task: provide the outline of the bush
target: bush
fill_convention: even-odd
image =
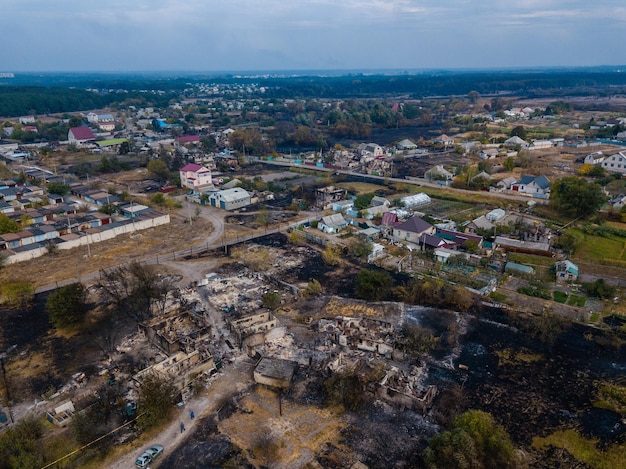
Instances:
[[[553,292],[554,300],[557,302],[561,303],[565,303],[567,300],[568,296],[566,293],[559,291],[555,291]]]
[[[82,284],[77,282],[62,287],[49,294],[46,304],[50,319],[56,328],[61,328],[76,324],[82,321],[87,310],[87,290]]]

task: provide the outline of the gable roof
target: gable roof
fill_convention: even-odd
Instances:
[[[201,165],[196,164],[192,163],[190,163],[184,166],[185,167],[180,168],[180,171],[185,172],[196,172],[203,168],[205,168]]]
[[[390,226],[395,225],[398,221],[398,217],[396,213],[392,212],[384,212],[382,216],[381,225],[386,226]]]
[[[189,135],[185,136],[182,136],[175,139],[179,143],[190,143],[199,142],[200,139],[198,135]]]
[[[86,140],[95,139],[95,137],[92,131],[89,127],[84,126],[82,127],[75,127],[70,129],[70,131],[76,140]]]
[[[400,230],[412,232],[417,233],[422,233],[428,229],[432,228],[432,225],[421,218],[417,216],[411,218],[400,224],[395,227]]]
[[[516,182],[516,184],[524,185],[528,185],[534,183],[538,186],[543,189],[550,187],[550,183],[546,176],[534,176],[522,175],[519,181]]]
[[[347,221],[345,219],[342,214],[338,213],[334,214],[322,217],[322,223],[330,227],[339,227],[347,225]]]

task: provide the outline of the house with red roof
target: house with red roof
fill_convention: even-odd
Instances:
[[[191,163],[186,165],[179,170],[180,175],[181,187],[188,188],[197,191],[204,187],[212,185],[212,179],[211,170],[201,165]]]
[[[68,140],[70,144],[74,144],[79,145],[95,140],[95,137],[91,129],[88,127],[82,126],[84,127],[77,127],[71,128],[68,132]]]
[[[187,144],[197,144],[201,141],[199,135],[184,135],[186,136],[181,136],[176,138],[176,143],[184,145]]]

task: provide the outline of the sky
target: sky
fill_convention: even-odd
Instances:
[[[626,2],[620,0],[183,0],[0,0],[0,72],[57,71],[205,71],[296,70],[375,70],[464,69],[571,66],[626,65],[624,37],[626,30]]]

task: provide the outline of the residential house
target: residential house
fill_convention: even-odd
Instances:
[[[610,172],[626,174],[626,152],[622,151],[610,156],[605,158],[605,159],[601,164],[604,169]]]
[[[413,217],[400,224],[394,225],[391,236],[393,241],[411,243],[417,246],[419,245],[420,239],[424,234],[435,234],[436,230],[434,226],[417,216],[413,216]]]
[[[528,142],[527,142],[518,136],[513,136],[508,139],[504,141],[503,145],[507,147],[514,147],[519,146],[522,148],[527,148],[528,146]]]
[[[333,211],[338,212],[345,212],[352,209],[354,205],[354,201],[352,200],[339,200],[341,201],[334,202],[331,207]]]
[[[496,183],[496,187],[502,190],[510,190],[513,185],[517,182],[517,179],[513,177],[508,177],[506,178],[501,180]]]
[[[88,127],[82,126],[84,127],[79,127],[71,128],[68,132],[68,140],[70,144],[81,145],[95,140],[95,137],[91,129]]]
[[[544,176],[530,176],[524,175],[512,185],[511,190],[517,192],[535,197],[544,198],[548,197],[550,190],[550,181]]]
[[[397,143],[396,148],[401,151],[409,150],[413,150],[417,149],[417,145],[412,141],[408,139],[404,139]]]
[[[105,132],[110,132],[114,131],[116,126],[115,122],[111,121],[106,121],[102,122],[98,122],[97,126],[100,131]]]
[[[349,225],[345,219],[342,214],[336,213],[338,214],[334,214],[322,217],[318,224],[318,228],[322,231],[326,233],[334,233],[338,232]]]
[[[483,245],[483,237],[475,234],[456,231],[452,230],[437,228],[436,231],[436,236],[446,240],[448,243],[465,247],[468,242],[475,243],[476,247],[481,248]]]
[[[329,186],[321,188],[315,190],[316,205],[317,207],[325,209],[333,203],[341,200],[345,200],[347,194],[347,190],[345,189],[333,186]]]
[[[187,188],[197,191],[208,186],[212,185],[212,175],[209,169],[201,165],[191,163],[186,165],[179,170],[180,176],[181,186]]]
[[[383,149],[381,146],[374,143],[361,143],[357,148],[357,153],[361,158],[370,159],[374,159],[383,155],[384,153]]]
[[[188,135],[184,136],[178,137],[175,140],[176,143],[180,145],[193,144],[197,145],[200,141],[200,137],[197,135]]]
[[[437,144],[441,144],[445,146],[445,147],[454,145],[454,138],[450,137],[445,134],[441,134],[440,136],[434,139],[434,143]]]
[[[572,262],[568,260],[565,260],[554,263],[554,269],[556,273],[556,278],[557,282],[562,281],[568,282],[569,281],[576,281],[578,277],[578,266]]]
[[[620,209],[625,206],[626,206],[626,195],[622,194],[612,198],[609,202],[611,206],[615,209]],[[0,211],[2,211],[1,208]]]
[[[595,165],[602,164],[602,163],[605,159],[606,158],[602,151],[599,151],[588,154],[583,160],[584,164],[588,164]]]
[[[450,181],[454,178],[454,174],[448,171],[441,165],[436,165],[425,172],[424,178],[431,180],[441,180]]]

